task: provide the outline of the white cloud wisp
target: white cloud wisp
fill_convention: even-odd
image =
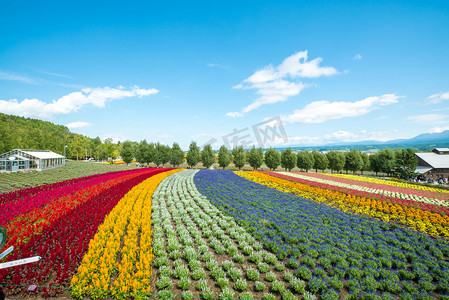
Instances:
[[[318,58],[308,61],[308,51],[300,51],[288,57],[278,66],[269,65],[259,70],[239,84],[235,85],[232,89],[243,89],[247,90],[252,89],[256,90],[257,99],[247,106],[242,109],[242,114],[247,113],[266,104],[273,104],[279,102],[286,101],[289,97],[297,95],[304,89],[310,85],[294,80],[298,78],[314,78],[339,74],[339,73],[334,67],[321,67],[320,64],[323,58]],[[228,116],[234,117],[234,115],[227,113]]]
[[[73,92],[49,103],[36,99],[25,99],[19,102],[17,99],[7,100],[0,100],[0,112],[7,114],[29,117],[35,117],[45,119],[49,119],[58,114],[67,114],[76,112],[86,105],[92,105],[99,108],[104,108],[108,101],[133,97],[141,97],[156,94],[160,91],[156,89],[141,89],[135,85],[132,89],[127,90],[122,87],[114,88],[107,87],[101,88],[87,88],[83,89],[79,92]]]
[[[380,96],[370,97],[354,102],[330,102],[326,100],[317,101],[310,103],[303,108],[298,110],[295,110],[293,114],[282,117],[282,120],[289,123],[322,123],[331,120],[342,119],[340,118],[362,116],[379,107],[397,103],[400,96],[393,94],[385,94]]]

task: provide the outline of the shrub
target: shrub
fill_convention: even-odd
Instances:
[[[339,300],[340,298],[339,293],[333,289],[330,289],[326,291],[322,294],[322,299],[325,300]]]
[[[202,279],[197,283],[196,288],[197,290],[201,291],[206,288],[208,287],[207,282],[205,279]]]
[[[254,298],[253,294],[250,292],[244,292],[240,295],[239,299],[244,300],[253,300]]]
[[[182,290],[188,290],[190,288],[191,282],[189,278],[188,277],[185,277],[181,278],[178,282],[177,286]]]
[[[194,271],[193,270],[192,279],[196,280],[203,279],[207,278],[206,277],[206,275],[205,271],[201,268],[202,269],[198,269]]]
[[[265,273],[269,271],[269,265],[265,263],[262,263],[262,262],[258,264],[258,268],[261,273]]]
[[[218,267],[218,265],[216,261],[214,260],[208,260],[210,261],[206,262],[206,268],[210,271],[211,271]]]
[[[265,278],[265,280],[270,281],[268,282],[272,282],[276,280],[276,276],[275,273],[274,273],[270,271],[271,272],[268,272]]]
[[[179,250],[175,250],[170,253],[170,258],[174,260],[175,260],[181,257],[181,254]]]
[[[296,260],[291,258],[291,259],[288,260],[286,264],[286,268],[287,267],[294,269],[297,269],[299,266],[299,262]]]
[[[228,275],[231,279],[234,283],[235,282],[242,277],[242,273],[241,270],[235,267],[233,267],[228,271]]]
[[[202,289],[201,294],[202,297],[207,298],[212,298],[213,296],[213,292],[209,287],[205,287],[207,288]]]
[[[282,300],[297,300],[297,298],[293,295],[291,291],[287,290],[285,290],[282,294]]]
[[[237,254],[233,256],[233,260],[238,263],[243,263],[245,260],[243,255],[241,254]]]
[[[171,268],[166,266],[161,266],[159,269],[159,277],[171,277],[173,273]]]
[[[227,271],[233,267],[234,267],[234,263],[231,261],[227,260],[223,262],[221,267],[223,267],[221,268],[225,271]]]
[[[226,288],[223,289],[219,296],[220,298],[227,299],[234,299],[234,296],[235,292],[233,290],[226,287]]]
[[[299,279],[295,278],[293,278],[290,282],[290,289],[291,289],[295,292],[302,295],[305,291],[305,282]]]
[[[285,270],[284,275],[283,277],[285,281],[290,282],[294,277],[294,276],[290,271],[286,271]]]
[[[276,280],[272,283],[271,291],[272,290],[274,292],[280,293],[284,292],[285,288],[284,283],[280,281]]]
[[[263,282],[257,281],[255,283],[255,290],[258,292],[264,291],[266,288],[265,284]]]
[[[307,300],[316,300],[316,296],[311,293],[307,291],[304,294],[304,298],[302,299]]]
[[[250,267],[250,268],[247,269],[246,277],[250,280],[252,281],[256,281],[259,280],[260,273],[259,272],[257,269],[254,269]]]
[[[210,274],[212,278],[216,281],[220,278],[226,277],[225,272],[220,268],[216,267]]]
[[[183,266],[179,266],[177,267],[176,267],[173,274],[175,278],[179,279],[182,278],[187,277],[189,276],[189,272],[187,268]]]
[[[229,286],[229,282],[227,278],[222,277],[217,279],[216,284],[218,286],[222,289]]]
[[[312,273],[308,267],[306,266],[302,266],[296,271],[294,272],[295,276],[304,280],[308,280],[312,277]]]
[[[265,256],[264,261],[269,264],[275,265],[277,262],[277,257],[273,254],[270,253]]]
[[[254,263],[257,264],[259,264],[262,260],[262,258],[260,254],[255,252],[252,252],[249,257],[249,260]]]
[[[262,299],[265,300],[276,300],[276,296],[270,293],[265,293]]]
[[[160,290],[167,288],[170,289],[172,288],[172,282],[170,278],[168,277],[162,276],[164,277],[160,277],[156,285],[159,291]]]
[[[234,286],[234,290],[235,289],[239,291],[243,291],[247,289],[247,283],[245,279],[238,279]]]
[[[202,261],[205,262],[209,261],[213,259],[214,259],[214,255],[212,253],[208,252],[206,252],[201,258]]]
[[[277,271],[281,271],[285,270],[285,265],[282,263],[277,263],[275,266],[275,270]]]

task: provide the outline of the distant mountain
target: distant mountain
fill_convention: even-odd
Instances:
[[[317,150],[321,151],[328,150],[347,150],[351,148],[359,149],[363,151],[375,149],[390,148],[416,148],[424,151],[439,147],[449,147],[449,129],[440,133],[424,133],[409,139],[399,139],[387,141],[385,142],[373,140],[368,140],[356,142],[342,142],[329,144],[318,146],[303,146],[291,147],[298,150]]]

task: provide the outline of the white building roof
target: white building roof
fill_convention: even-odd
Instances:
[[[436,148],[434,149],[440,152],[445,152],[449,151],[449,148]]]
[[[427,163],[434,168],[449,168],[449,155],[441,155],[434,153],[415,153],[416,155]]]
[[[42,151],[24,150],[19,150],[27,154],[31,155],[40,159],[44,159],[59,158],[64,158],[64,156],[63,156],[51,151]]]
[[[417,166],[415,172],[416,173],[423,174],[433,169],[432,167],[421,166]]]

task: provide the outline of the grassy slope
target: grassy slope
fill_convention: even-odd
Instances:
[[[6,193],[15,190],[39,185],[52,183],[79,177],[87,176],[97,174],[130,169],[135,168],[135,164],[129,164],[129,167],[125,164],[114,165],[110,165],[102,163],[98,163],[81,161],[68,161],[66,167],[60,167],[43,171],[33,171],[9,173],[0,173],[0,193]]]

